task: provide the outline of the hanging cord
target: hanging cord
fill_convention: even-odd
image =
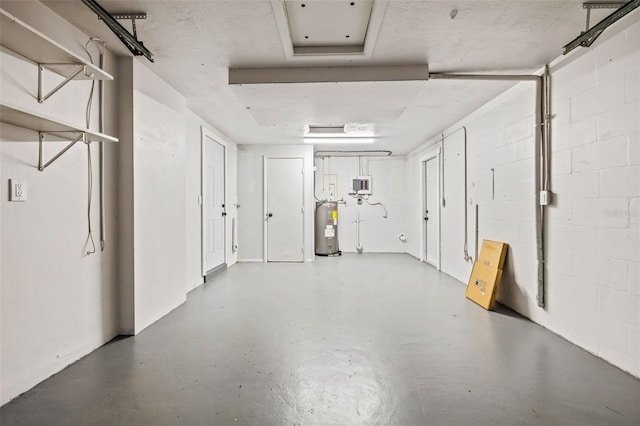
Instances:
[[[96,248],[94,240],[92,233],[91,212],[92,186],[93,185],[92,178],[92,170],[91,147],[90,142],[86,142],[87,146],[88,164],[88,199],[87,208],[88,230],[88,240],[91,244],[91,249],[87,250],[87,256],[96,253]]]
[[[87,167],[88,172],[87,217],[88,232],[87,241],[90,245],[91,248],[87,250],[86,255],[90,255],[96,253],[96,247],[92,232],[91,210],[92,206],[93,178],[91,148],[91,141],[85,139],[84,142],[87,146],[88,168]],[[85,118],[86,118],[86,128],[88,129],[90,125],[92,102],[95,86],[95,80],[92,80],[91,88],[87,102]],[[91,63],[93,64],[93,60],[92,56],[88,50],[88,45],[100,39],[90,38],[84,46],[84,49],[88,56]]]

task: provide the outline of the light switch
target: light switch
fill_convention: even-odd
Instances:
[[[23,202],[27,201],[27,185],[26,181],[18,180],[14,179],[10,179],[10,201],[19,202]]]

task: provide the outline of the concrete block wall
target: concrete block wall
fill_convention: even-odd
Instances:
[[[637,22],[597,45],[572,62],[560,62],[552,68],[552,103],[553,107],[552,140],[552,161],[559,163],[552,168],[552,186],[556,198],[548,213],[549,230],[546,238],[548,249],[548,309],[536,318],[570,340],[635,375],[640,377],[640,288],[638,272],[640,265],[640,160],[637,155],[640,144],[640,88],[637,83],[640,72],[640,23]]]
[[[638,155],[640,143],[640,97],[638,81],[640,66],[639,19],[631,16],[608,30],[591,49],[582,51],[572,57],[560,59],[552,64],[552,129],[551,186],[554,196],[552,205],[547,208],[546,257],[546,309],[536,305],[535,205],[533,148],[535,127],[533,83],[519,84],[443,132],[446,136],[464,125],[468,131],[468,186],[469,230],[475,229],[474,206],[479,206],[479,241],[485,238],[509,242],[510,246],[500,301],[572,342],[636,376],[640,376],[640,271],[640,167]],[[463,261],[460,250],[463,236],[446,218],[460,216],[461,204],[450,204],[452,197],[459,201],[463,170],[458,159],[462,154],[459,132],[444,141],[446,206],[442,208],[442,270],[463,282],[468,279],[471,263]],[[421,180],[420,155],[438,145],[432,141],[406,159],[409,181]],[[417,217],[412,222],[412,235],[421,235]],[[419,245],[411,244],[409,252],[420,258]],[[410,205],[418,209],[422,201],[415,196]],[[472,230],[469,235],[470,248],[476,243]]]

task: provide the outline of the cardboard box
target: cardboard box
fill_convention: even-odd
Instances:
[[[507,252],[508,244],[489,240],[483,240],[479,258],[477,261],[487,266],[497,269],[503,270]]]
[[[465,295],[468,298],[486,309],[490,310],[494,309],[496,295],[502,274],[502,270],[487,265],[480,262],[475,262],[468,284]]]

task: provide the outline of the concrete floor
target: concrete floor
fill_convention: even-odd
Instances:
[[[188,302],[135,337],[116,339],[3,407],[0,412],[1,425],[437,425],[621,425],[640,424],[640,381],[508,310],[488,312],[464,298],[464,285],[407,255],[378,254],[346,255],[339,258],[317,258],[315,264],[238,264],[190,294]]]

